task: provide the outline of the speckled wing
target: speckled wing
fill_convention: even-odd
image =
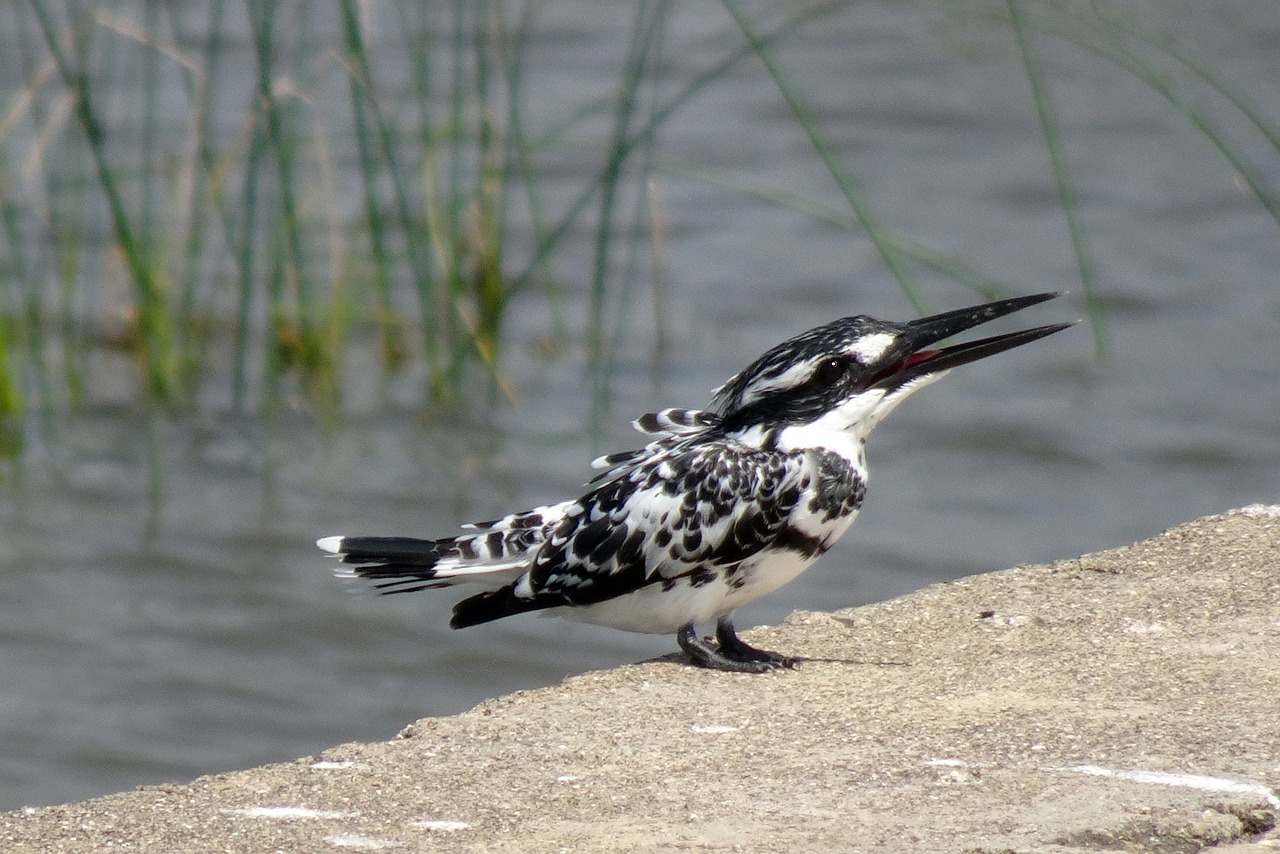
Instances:
[[[809,474],[802,455],[748,448],[728,439],[708,441],[705,437],[693,444],[677,441],[589,493],[569,508],[535,557],[529,575],[514,588],[515,596],[538,602],[540,607],[590,604],[619,596],[651,583],[666,583],[728,569],[786,538],[789,517],[799,501]]]
[[[639,464],[685,444],[688,439],[702,434],[720,423],[720,418],[713,413],[694,409],[667,408],[657,412],[644,414],[631,423],[637,431],[659,437],[641,448],[602,456],[592,461],[592,468],[599,472],[590,482],[597,483],[616,477],[628,472]]]

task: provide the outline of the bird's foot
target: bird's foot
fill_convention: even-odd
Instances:
[[[680,646],[690,657],[696,666],[728,672],[751,673],[761,673],[781,669],[793,668],[800,660],[750,646],[738,638],[731,623],[722,619],[717,625],[715,646],[698,636],[692,624],[682,627],[677,634],[677,640]]]

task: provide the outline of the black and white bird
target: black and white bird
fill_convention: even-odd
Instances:
[[[971,327],[1059,296],[1048,293],[999,301],[900,323],[853,315],[810,330],[775,346],[714,392],[715,411],[668,409],[642,416],[633,424],[652,438],[643,448],[598,458],[592,465],[599,470],[584,496],[468,526],[457,536],[433,540],[401,537],[331,536],[316,543],[347,565],[338,575],[368,579],[384,595],[471,583],[488,589],[456,603],[450,626],[459,629],[530,611],[642,633],[674,633],[695,665],[724,671],[761,672],[795,665],[796,659],[751,647],[736,635],[732,619],[734,610],[782,587],[806,569],[847,531],[862,504],[867,481],[864,442],[873,428],[905,398],[959,366],[1063,330],[1073,323],[1047,325],[936,349],[930,346]],[[715,642],[698,636],[696,626],[715,621]]]

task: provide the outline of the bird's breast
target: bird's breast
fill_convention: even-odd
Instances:
[[[807,453],[812,470],[812,486],[807,495],[808,502],[805,509],[823,522],[832,522],[855,513],[861,506],[865,496],[866,474],[860,458],[852,461],[840,454],[825,450],[814,450]]]

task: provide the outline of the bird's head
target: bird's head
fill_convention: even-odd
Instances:
[[[1056,297],[1061,294],[1047,293],[983,304],[902,323],[883,321],[861,315],[843,318],[808,331],[775,346],[715,392],[724,430],[733,433],[797,426],[852,433],[860,440],[906,396],[941,377],[950,369],[1038,339],[1069,327],[1075,322],[1043,326],[935,349],[929,347],[955,334],[1004,315]]]

